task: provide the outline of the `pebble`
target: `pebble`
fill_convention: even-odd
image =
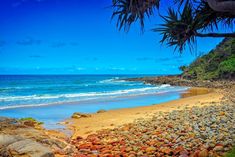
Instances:
[[[229,150],[234,146],[235,138],[234,123],[235,125],[234,113],[235,103],[227,103],[223,105],[215,105],[200,107],[196,107],[180,110],[176,110],[170,113],[164,113],[159,118],[159,113],[156,113],[152,118],[147,120],[143,119],[139,119],[132,123],[112,129],[101,130],[94,134],[89,135],[86,139],[79,138],[72,141],[76,146],[77,152],[73,157],[81,157],[78,155],[95,156],[125,156],[144,156],[148,157],[155,156],[160,156],[199,157],[218,156],[222,156],[224,152]]]

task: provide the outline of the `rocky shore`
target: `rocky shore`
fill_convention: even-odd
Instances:
[[[235,123],[234,114],[235,104],[213,104],[212,106],[200,108],[201,107],[194,107],[190,109],[185,108],[184,110],[175,111],[168,113],[162,113],[162,115],[156,114],[151,120],[137,120],[134,123],[110,130],[99,131],[98,133],[90,135],[85,139],[79,137],[71,142],[74,144],[79,152],[73,155],[78,157],[93,156],[156,156],[160,157],[165,156],[175,156],[186,157],[190,156],[195,157],[206,157],[210,156],[212,157],[223,156],[225,152],[229,151],[233,146],[235,142],[235,129],[234,125]]]
[[[25,120],[9,118],[4,117],[0,117],[0,156],[3,157],[53,157],[57,154],[61,154],[68,155],[72,152],[74,152],[73,146],[69,145],[70,139],[60,132],[47,130],[43,129],[40,124],[34,120],[29,119],[29,120],[25,119]]]
[[[208,80],[191,80],[182,78],[180,75],[171,75],[173,76],[169,76],[151,77],[147,77],[133,78],[127,79],[125,80],[132,81],[139,81],[150,84],[168,84],[176,86],[183,86],[196,87],[213,88],[220,88],[225,89],[235,85],[235,80],[216,80],[212,81]]]
[[[133,157],[137,156],[142,157],[153,156],[161,157],[165,156],[184,157],[216,157],[223,156],[235,146],[235,116],[234,89],[235,85],[233,81],[218,81],[214,82],[206,81],[192,81],[184,80],[176,76],[171,76],[169,77],[143,78],[127,79],[130,81],[144,81],[145,83],[158,84],[167,84],[183,86],[205,87],[221,89],[225,96],[222,102],[218,103],[214,102],[210,102],[207,106],[201,107],[195,106],[191,108],[186,107],[182,110],[175,110],[171,112],[163,112],[157,113],[150,119],[138,119],[133,123],[128,124],[112,129],[101,130],[94,134],[89,135],[87,138],[77,137],[77,139],[72,140],[72,144],[77,147],[77,152],[72,156],[77,157],[94,157],[92,156],[107,157],[120,156]]]

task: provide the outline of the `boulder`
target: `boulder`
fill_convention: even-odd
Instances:
[[[10,135],[0,134],[0,148],[6,146],[7,146],[11,144],[20,140],[22,140],[22,138],[17,136]]]
[[[100,110],[98,110],[97,113],[103,113],[107,111],[102,109]]]
[[[25,139],[21,137],[13,135],[7,135],[1,134],[0,137],[0,155],[4,157],[12,157],[10,156],[17,157],[23,156],[34,157],[54,157],[54,155],[52,151],[47,147],[46,147],[43,145],[30,139]]]
[[[91,117],[91,114],[87,114],[76,112],[70,117],[77,119],[80,118],[84,118]]]

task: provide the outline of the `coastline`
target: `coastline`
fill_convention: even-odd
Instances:
[[[194,85],[188,89],[188,92],[182,94],[180,99],[175,100],[163,103],[140,107],[118,109],[105,111],[93,114],[86,114],[87,116],[76,119],[74,118],[70,118],[61,123],[73,132],[71,137],[66,136],[62,131],[48,130],[35,128],[35,126],[31,126],[31,122],[27,122],[23,124],[24,129],[23,133],[21,128],[14,124],[4,124],[8,129],[7,134],[4,130],[2,133],[0,127],[0,138],[5,138],[10,141],[15,135],[35,141],[39,144],[49,148],[46,153],[53,153],[56,157],[77,156],[92,155],[94,153],[98,152],[104,155],[113,154],[143,154],[157,154],[161,156],[173,153],[179,153],[172,143],[164,145],[164,149],[159,151],[153,152],[159,147],[156,143],[156,148],[151,146],[153,144],[145,143],[149,146],[143,145],[138,149],[140,152],[129,151],[134,148],[136,145],[130,144],[132,148],[125,148],[124,152],[118,148],[120,143],[122,146],[122,140],[115,141],[120,136],[127,133],[126,131],[135,131],[130,134],[128,133],[128,137],[137,132],[136,131],[144,137],[152,133],[155,129],[151,128],[148,133],[148,134],[139,130],[142,124],[151,126],[155,123],[159,123],[159,120],[164,122],[162,127],[160,124],[158,129],[166,129],[170,131],[165,135],[161,136],[162,140],[173,140],[169,136],[182,136],[182,138],[190,138],[192,141],[180,148],[183,153],[190,154],[204,153],[206,157],[210,154],[219,156],[225,152],[229,151],[233,145],[233,139],[230,132],[234,119],[230,116],[233,114],[234,96],[233,90],[235,89],[234,82],[229,81],[226,85],[226,82],[215,82],[217,83],[210,82],[204,88],[204,84]],[[216,112],[215,115],[217,117],[216,128],[223,131],[222,135],[229,139],[229,143],[220,139],[221,135],[217,134],[210,140],[210,134],[203,135],[205,132],[204,127],[200,128],[201,130],[195,130],[194,125],[190,127],[189,134],[182,133],[178,127],[188,127],[183,123],[190,124],[190,117],[184,118],[190,112],[195,112],[197,120],[201,118],[198,114],[202,112],[208,113],[214,111]],[[212,126],[206,124],[211,115],[212,114],[205,114],[199,122],[208,129],[209,128],[214,135]],[[228,126],[224,128],[220,123],[221,118],[229,118],[232,123],[223,120],[223,123]],[[181,83],[172,81],[168,83],[172,85],[180,85]],[[169,118],[176,113],[178,114],[177,120]],[[169,123],[175,123],[175,127],[174,125],[169,128],[164,125]],[[0,149],[0,154],[3,150],[5,154],[8,148],[7,145],[4,149]],[[178,130],[176,135],[171,130],[172,127],[177,130]],[[205,146],[207,140],[213,144],[209,146]],[[199,142],[201,138],[200,136],[206,137],[206,139]],[[181,144],[174,140],[175,146]],[[141,138],[139,139],[141,143],[146,142]],[[116,149],[119,151],[110,151],[111,148]],[[158,82],[150,82],[153,84],[161,84]],[[115,138],[110,140],[106,141],[106,138]],[[100,141],[93,141],[94,145],[90,140],[102,140]],[[191,144],[195,145],[193,149],[191,148]],[[182,86],[187,86],[183,82]],[[180,116],[182,112],[185,116]],[[134,130],[129,127],[134,126]],[[16,130],[11,130],[12,126]],[[113,142],[118,145],[112,145]],[[114,131],[115,135],[111,135]],[[53,142],[54,146],[50,146]],[[189,82],[186,83],[189,87]],[[207,119],[205,122],[203,118]],[[198,121],[195,119],[194,123]]]
[[[213,89],[193,87],[193,88],[188,89],[186,93],[182,93],[180,99],[175,100],[158,104],[154,104],[150,106],[146,106],[130,108],[126,108],[113,110],[109,110],[102,113],[97,113],[91,114],[87,117],[75,119],[76,118],[70,118],[61,123],[74,132],[71,138],[74,139],[79,136],[81,137],[85,137],[100,130],[105,129],[112,129],[120,126],[126,124],[131,123],[140,118],[145,119],[151,118],[154,114],[163,112],[164,113],[170,112],[174,110],[181,110],[185,108],[191,108],[194,106],[204,107],[202,106],[212,105],[209,103],[219,103],[224,95],[217,90]]]

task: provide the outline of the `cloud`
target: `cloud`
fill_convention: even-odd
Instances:
[[[59,48],[67,46],[78,46],[79,44],[79,43],[75,41],[71,42],[55,41],[57,42],[53,42],[51,45],[51,47],[55,48]]]
[[[161,58],[157,58],[156,61],[166,61],[179,60],[181,59],[182,61],[182,57],[180,56],[176,56],[174,57],[169,57]]]
[[[64,47],[67,45],[65,42],[53,42],[51,45],[51,47],[55,48],[59,48]]]
[[[77,42],[70,42],[69,44],[72,46],[78,46],[80,44]]]
[[[46,0],[19,0],[14,2],[10,5],[15,8],[16,7],[18,7],[24,4],[25,3],[30,2],[34,2],[39,3],[44,1]]]
[[[113,68],[109,68],[109,70],[120,71],[126,70],[124,69],[126,68],[118,67],[111,67]]]
[[[27,46],[36,45],[40,45],[42,42],[43,41],[36,39],[31,38],[33,37],[27,37],[26,39],[20,40],[16,42],[18,45]]]
[[[77,67],[76,70],[81,71],[81,70],[85,70],[85,68],[79,67]]]
[[[60,68],[54,69],[56,70],[59,71],[57,70],[62,70],[72,72],[72,73],[86,70],[87,69],[83,67],[79,67],[73,66],[72,67],[68,67],[63,69],[62,67],[62,69]]]
[[[180,56],[176,56],[174,57],[170,57],[158,58],[144,57],[136,58],[137,61],[149,61],[162,62],[160,63],[165,62],[172,62],[170,61],[176,62],[180,62],[178,63],[183,62],[183,58]]]
[[[99,59],[96,57],[86,57],[85,60],[90,61],[97,61]]]
[[[139,57],[141,58],[136,58],[137,61],[146,61],[153,60],[155,58],[145,57]]]

